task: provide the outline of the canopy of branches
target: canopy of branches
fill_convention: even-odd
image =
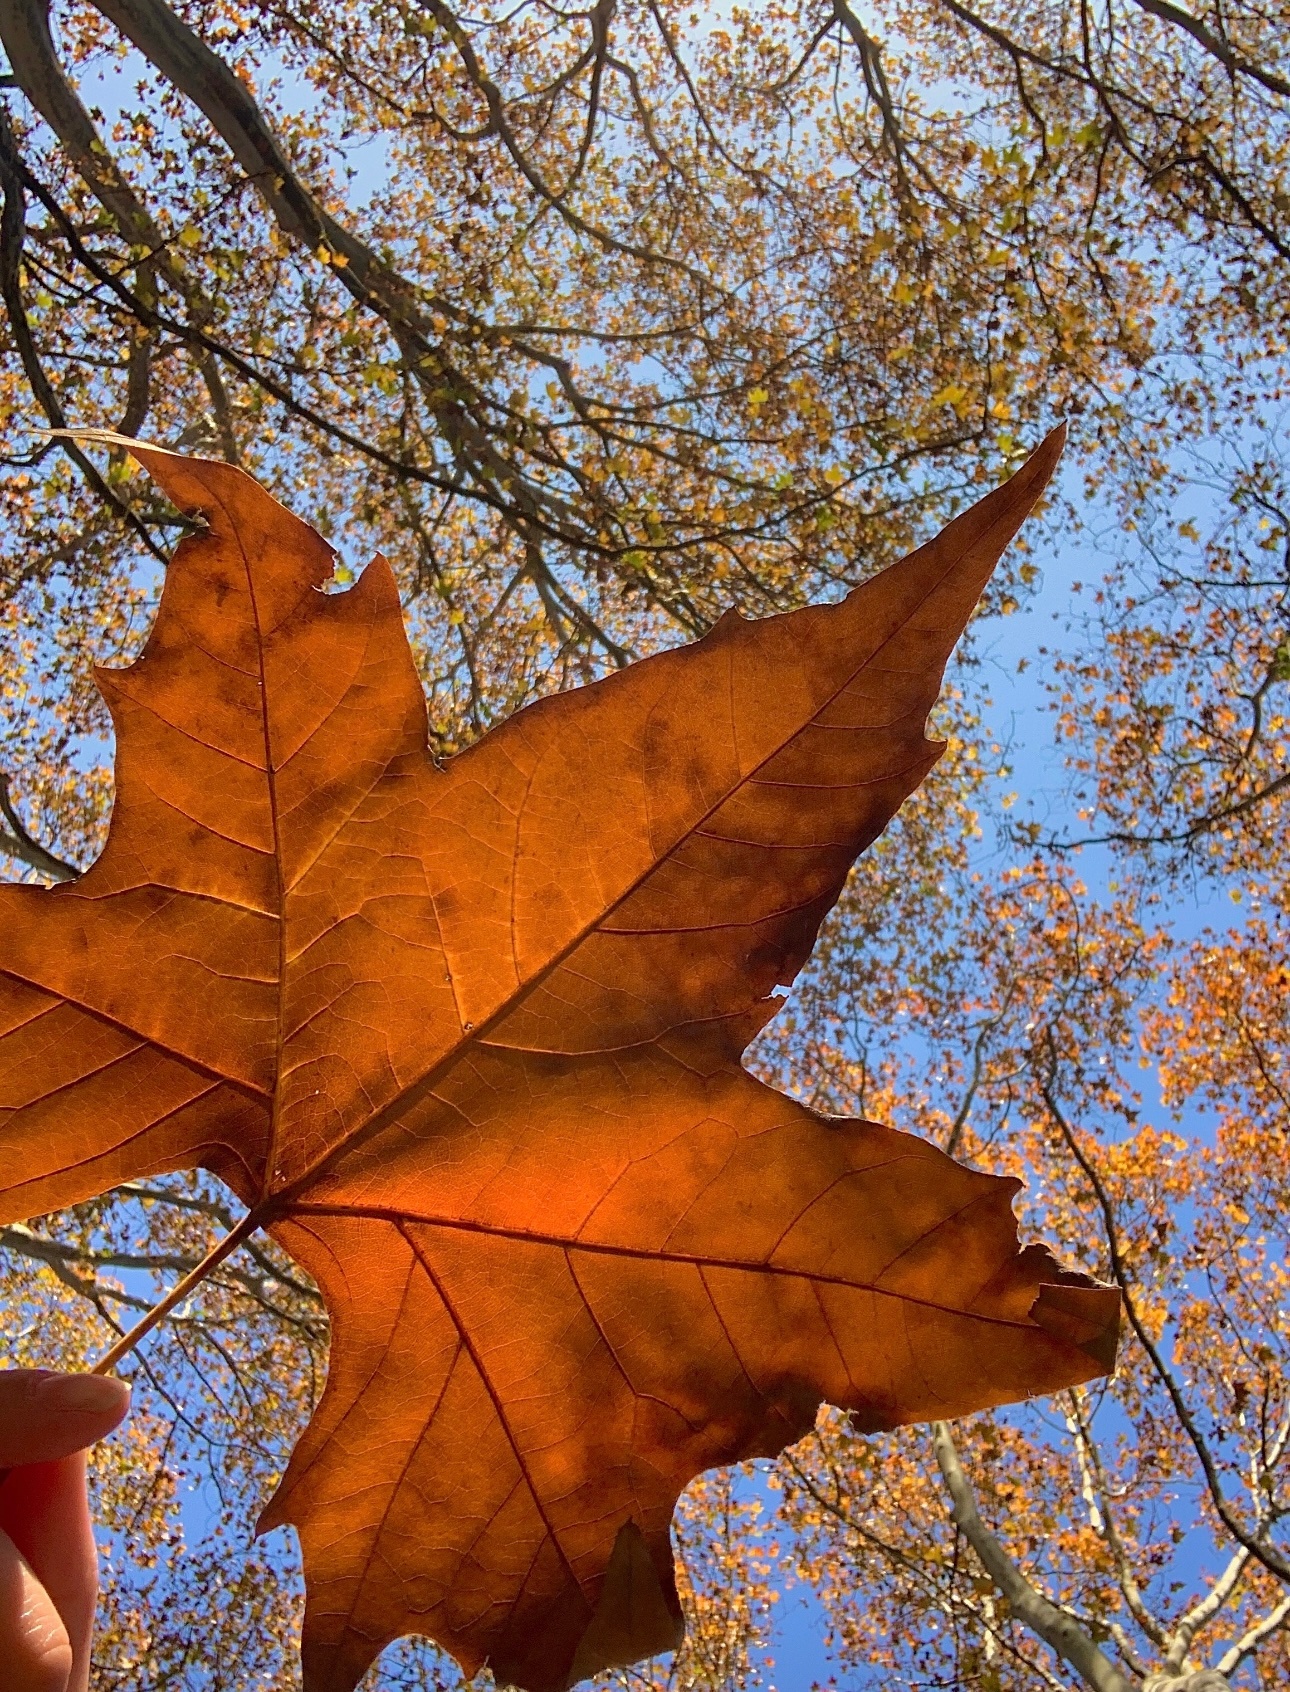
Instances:
[[[918,1432],[869,1438],[829,1421],[765,1477],[717,1476],[687,1493],[674,1540],[691,1641],[654,1678],[709,1689],[758,1685],[781,1582],[795,1573],[815,1593],[837,1657],[860,1681],[1018,1692],[1213,1672],[1252,1688],[1286,1681],[1290,1434],[1285,1242],[1290,1204],[1289,862],[1290,506],[1284,431],[1290,304],[1290,18],[1284,3],[836,1],[702,8],[636,0],[565,10],[534,0],[458,13],[440,0],[6,2],[0,164],[1,414],[0,845],[20,878],[66,879],[100,850],[112,796],[108,725],[89,669],[135,656],[185,519],[124,455],[44,430],[110,428],[243,465],[330,538],[355,573],[379,550],[394,570],[438,753],[464,748],[520,705],[705,632],[730,607],[754,617],[841,595],[1002,478],[1054,420],[1072,429],[1046,539],[1012,551],[989,590],[940,715],[950,752],[846,887],[809,972],[752,1053],[763,1074],[818,1107],[890,1121],[1027,1184],[1027,1223],[1125,1294],[1129,1336],[1114,1383],[959,1425],[949,1446]],[[104,1687],[205,1686],[205,1660],[237,1661],[246,1689],[288,1675],[298,1603],[279,1551],[229,1554],[321,1391],[328,1337],[316,1292],[272,1243],[250,1241],[139,1355],[141,1413],[100,1461],[100,1509],[113,1537],[97,1669]],[[88,1359],[237,1219],[227,1191],[206,1177],[142,1181],[6,1233],[6,1336],[16,1362]],[[1003,1588],[952,1484],[955,1440],[980,1513],[1016,1567],[1097,1655],[1064,1655],[1019,1587]],[[372,1672],[382,1686],[450,1683],[445,1662],[412,1647]],[[184,1476],[217,1476],[185,1544]]]

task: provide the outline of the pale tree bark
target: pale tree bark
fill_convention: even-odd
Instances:
[[[4,826],[0,828],[0,855],[14,858],[52,880],[60,882],[74,879],[81,873],[75,867],[65,862],[44,846],[30,834],[13,804],[7,776],[0,774],[0,813]]]
[[[1068,1613],[1056,1606],[1033,1586],[981,1519],[972,1488],[961,1463],[947,1422],[933,1423],[933,1445],[937,1462],[950,1494],[952,1518],[1019,1619],[1073,1667],[1093,1692],[1137,1692],[1136,1688]]]
[[[1162,1668],[1132,1679],[1111,1661],[1071,1613],[1053,1603],[1029,1580],[982,1519],[971,1484],[962,1465],[948,1423],[932,1424],[934,1454],[950,1495],[952,1519],[1019,1620],[1057,1653],[1093,1692],[1234,1692],[1228,1677],[1290,1618],[1290,1595],[1243,1634],[1211,1667],[1196,1667],[1188,1661],[1188,1651],[1201,1629],[1215,1616],[1235,1591],[1251,1553],[1242,1546],[1215,1580],[1208,1593],[1167,1633],[1147,1609],[1135,1582],[1126,1601],[1145,1633],[1164,1650]],[[1086,1483],[1086,1499],[1095,1489],[1091,1438],[1081,1418],[1075,1422],[1077,1446]],[[1111,1527],[1112,1549],[1119,1544]]]

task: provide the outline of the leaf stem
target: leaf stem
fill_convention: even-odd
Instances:
[[[132,1328],[112,1345],[93,1367],[91,1373],[98,1375],[109,1373],[122,1358],[129,1354],[146,1335],[258,1227],[261,1217],[252,1210],[187,1274]]]

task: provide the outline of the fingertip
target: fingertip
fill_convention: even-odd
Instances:
[[[33,1397],[44,1407],[61,1414],[82,1414],[99,1418],[110,1418],[113,1426],[123,1418],[129,1406],[131,1393],[130,1383],[117,1377],[104,1375],[63,1375],[50,1373],[43,1376],[33,1388]]]
[[[0,1372],[0,1467],[59,1460],[102,1439],[120,1423],[130,1406],[130,1384],[115,1377],[59,1374],[36,1370]]]

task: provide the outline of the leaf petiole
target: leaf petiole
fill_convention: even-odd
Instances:
[[[236,1226],[133,1327],[119,1339],[99,1360],[90,1372],[97,1375],[107,1374],[178,1304],[197,1286],[260,1225],[261,1216],[253,1211],[247,1213]]]

